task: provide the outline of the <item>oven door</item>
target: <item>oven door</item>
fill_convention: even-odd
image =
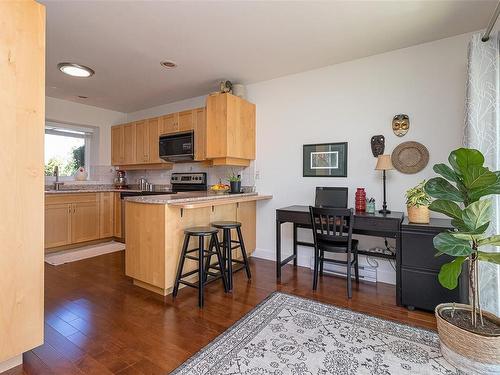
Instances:
[[[159,155],[163,160],[171,162],[182,161],[189,161],[194,159],[194,134],[193,130],[188,132],[183,132],[164,135],[160,136],[159,143]]]

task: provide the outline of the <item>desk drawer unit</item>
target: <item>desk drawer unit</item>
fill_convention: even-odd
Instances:
[[[438,304],[448,302],[458,302],[467,303],[467,286],[466,277],[467,273],[464,266],[458,289],[449,290],[441,286],[438,280],[438,273],[443,264],[453,259],[445,255],[435,257],[436,251],[433,245],[433,239],[438,233],[451,229],[451,223],[445,219],[432,219],[429,225],[411,224],[405,219],[402,228],[401,271],[401,290],[402,304],[411,309],[416,308],[432,311]]]

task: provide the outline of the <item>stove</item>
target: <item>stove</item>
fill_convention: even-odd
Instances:
[[[171,180],[172,191],[177,192],[200,191],[207,191],[207,174],[204,172],[197,172],[195,173],[172,173]]]

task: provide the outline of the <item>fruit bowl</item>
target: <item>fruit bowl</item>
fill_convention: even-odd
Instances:
[[[226,184],[222,184],[221,183],[211,186],[210,191],[217,194],[223,194],[227,193],[230,189],[230,186]]]

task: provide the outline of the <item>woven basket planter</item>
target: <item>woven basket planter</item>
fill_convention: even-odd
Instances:
[[[468,374],[472,373],[481,375],[500,374],[500,336],[492,336],[480,335],[460,328],[450,323],[441,317],[440,312],[454,308],[469,311],[470,313],[471,309],[470,305],[445,303],[437,306],[435,312],[442,354],[446,360],[459,369]],[[483,316],[488,318],[492,321],[500,325],[500,318],[488,312],[483,312]]]
[[[430,220],[429,215],[429,208],[426,206],[411,206],[407,205],[408,218],[410,223],[427,224],[428,224]]]

